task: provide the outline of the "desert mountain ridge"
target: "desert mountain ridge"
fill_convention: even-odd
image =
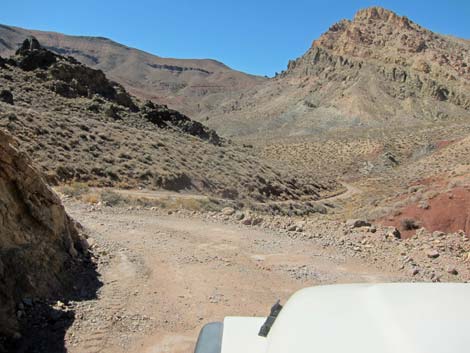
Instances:
[[[120,83],[131,93],[144,99],[150,99],[169,106],[188,115],[205,117],[226,95],[233,91],[244,90],[267,79],[263,77],[246,74],[232,69],[220,62],[212,59],[179,59],[159,57],[137,49],[131,48],[103,37],[72,36],[59,33],[25,29],[12,26],[0,25],[0,56],[7,57],[12,55],[25,38],[33,35],[44,47],[57,54],[72,56],[83,64],[93,68],[102,70],[112,79]]]
[[[269,79],[244,74],[212,60],[189,60],[160,58],[102,38],[66,36],[62,34],[27,30],[15,27],[0,26],[0,56],[10,52],[26,35],[33,34],[48,48],[55,52],[73,56],[80,61],[92,67],[101,69],[136,96],[154,99],[205,123],[223,135],[255,137],[279,137],[316,134],[331,130],[368,127],[372,128],[400,125],[412,125],[434,120],[465,119],[469,116],[470,44],[469,40],[433,33],[405,17],[380,7],[371,7],[357,12],[353,19],[339,21],[313,42],[311,48],[302,56],[288,63],[288,68],[275,78]]]

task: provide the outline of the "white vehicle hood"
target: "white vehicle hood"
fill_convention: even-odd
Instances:
[[[293,295],[285,305],[274,324],[267,338],[256,336],[265,318],[226,318],[224,322],[224,330],[222,342],[222,353],[387,353],[470,353],[470,284],[439,284],[435,283],[415,284],[365,284],[321,286],[304,289]]]

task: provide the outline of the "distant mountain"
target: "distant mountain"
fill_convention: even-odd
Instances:
[[[419,122],[455,119],[470,119],[470,41],[436,34],[403,17],[383,8],[374,7],[358,11],[353,20],[343,20],[333,25],[318,39],[314,41],[310,49],[302,57],[289,62],[287,70],[276,77],[240,94],[237,99],[225,101],[208,124],[222,134],[241,135],[268,135],[277,136],[313,134],[328,130],[361,127],[380,127],[415,124]]]
[[[95,69],[101,69],[112,79],[118,82],[134,95],[144,99],[151,99],[159,103],[167,104],[171,107],[191,116],[204,117],[228,95],[236,91],[245,90],[266,79],[262,77],[254,76],[233,70],[218,61],[207,59],[183,59],[163,58],[135,49],[123,45],[101,37],[70,36],[58,33],[29,30],[0,24],[0,56],[7,57],[13,53],[27,36],[34,35],[44,47],[58,54],[72,56],[82,63]]]

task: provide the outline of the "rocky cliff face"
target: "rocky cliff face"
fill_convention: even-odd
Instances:
[[[382,64],[389,64],[404,67],[409,67],[436,77],[453,80],[460,79],[470,80],[470,47],[468,42],[454,38],[433,33],[403,16],[399,16],[393,12],[379,7],[373,7],[358,11],[353,20],[343,20],[334,25],[318,39],[314,41],[312,47],[321,47],[330,51],[336,55],[352,57],[376,61]]]
[[[46,184],[39,172],[31,165],[31,161],[15,147],[12,139],[5,133],[0,130],[0,303],[0,335],[12,335],[17,329],[16,305],[24,298],[41,298],[65,290],[71,283],[66,270],[83,250],[84,245],[73,222],[66,213],[59,198]]]
[[[408,19],[383,8],[373,7],[358,12],[352,21],[344,20],[334,25],[318,39],[314,41],[312,47],[304,56],[290,64],[285,76],[293,75],[306,77],[310,75],[322,77],[322,73],[328,68],[338,74],[324,78],[345,82],[345,87],[362,79],[370,81],[376,79],[385,81],[391,85],[384,93],[400,100],[410,98],[432,99],[440,102],[444,101],[465,110],[470,110],[470,43],[435,34]],[[355,76],[340,75],[354,72]],[[374,94],[370,88],[368,94]]]

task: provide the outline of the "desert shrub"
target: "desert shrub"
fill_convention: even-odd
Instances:
[[[118,120],[122,119],[120,115],[121,109],[117,106],[113,104],[111,104],[105,111],[105,115],[113,119]]]
[[[419,226],[417,222],[413,219],[406,218],[408,219],[403,219],[401,222],[402,229],[405,230],[414,230],[419,228]]]
[[[84,201],[86,203],[93,204],[97,204],[100,200],[100,195],[96,193],[90,193],[82,196],[82,201]]]
[[[129,200],[118,193],[108,190],[101,192],[101,200],[109,206],[115,206],[127,203],[128,201]]]
[[[56,167],[56,175],[58,179],[62,181],[66,181],[72,179],[74,175],[74,169],[71,167],[66,165],[60,164]]]
[[[95,113],[99,113],[101,111],[101,107],[100,104],[94,102],[92,103],[87,106],[87,110]]]
[[[80,196],[89,192],[89,187],[87,184],[78,182],[73,182],[73,183],[66,185],[62,186],[59,190],[61,192],[65,195],[69,197],[74,197],[76,198]]]
[[[104,169],[104,173],[113,181],[119,181],[119,177],[118,173],[114,170],[115,169],[111,167],[107,167]]]
[[[136,187],[136,185],[135,181],[130,180],[126,180],[124,181],[120,181],[116,183],[115,182],[115,186],[119,189],[131,189],[134,187]],[[120,171],[117,172],[120,173]]]

